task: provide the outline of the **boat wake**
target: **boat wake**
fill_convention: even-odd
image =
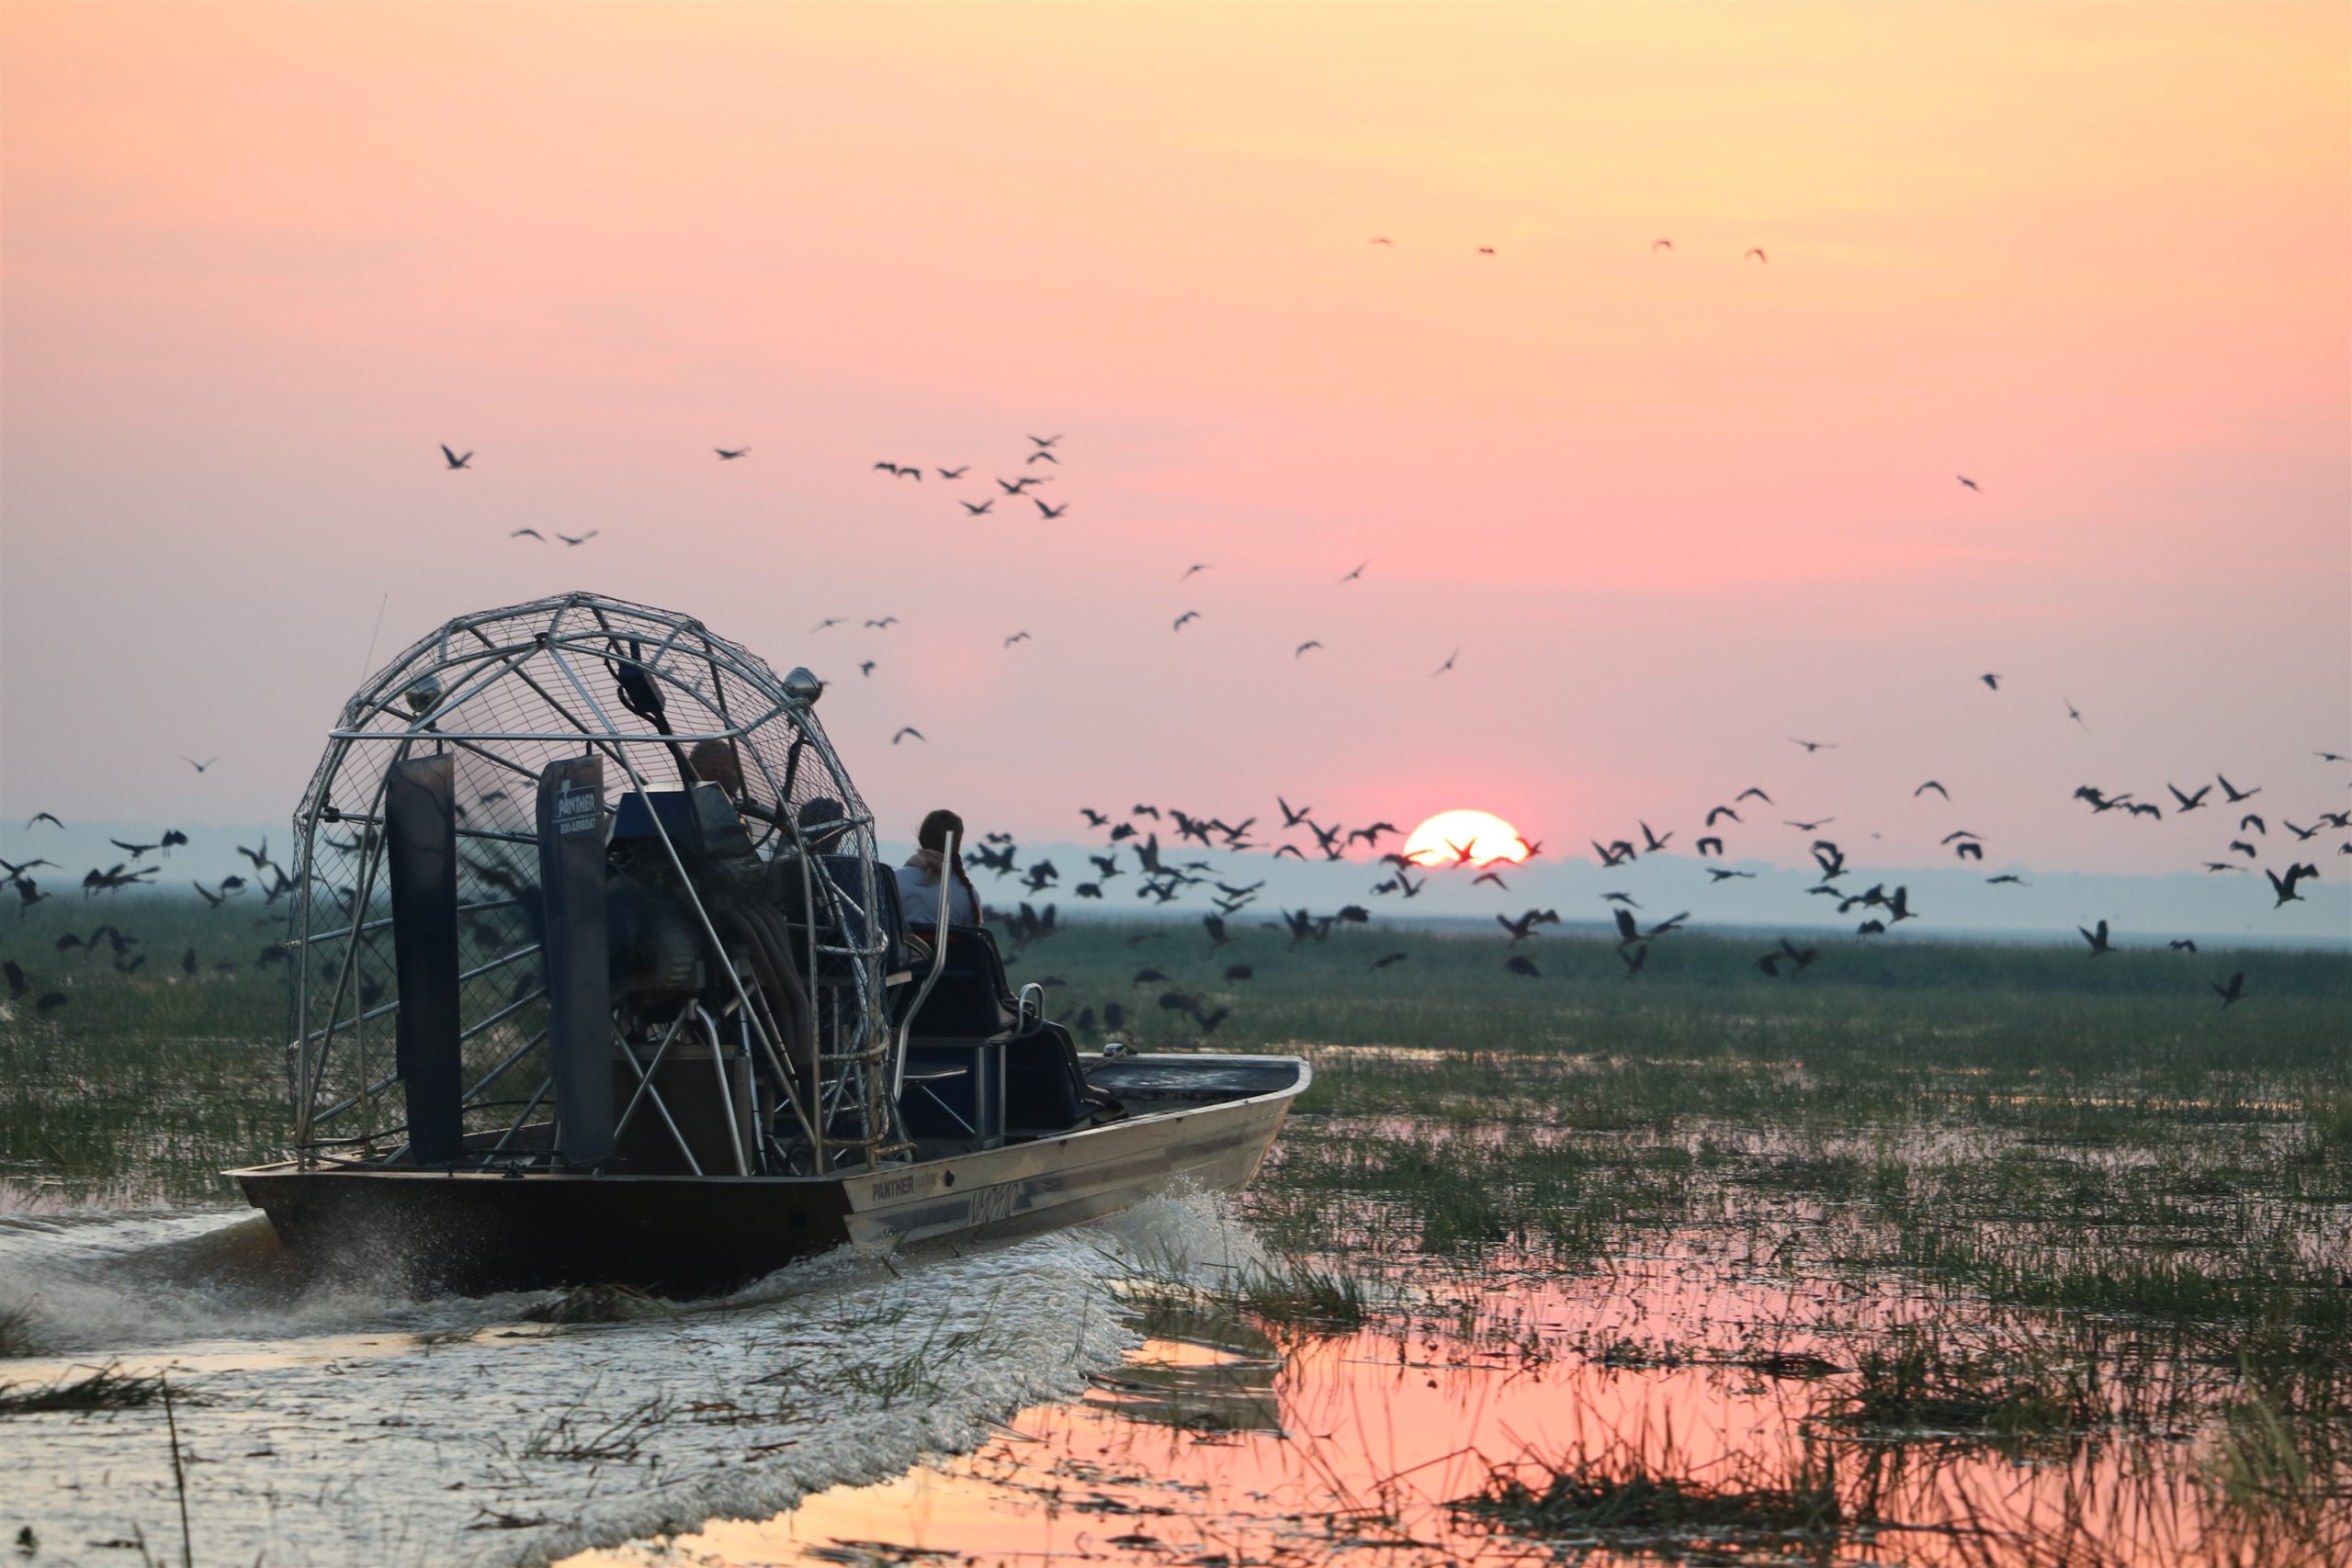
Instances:
[[[910,1260],[841,1251],[786,1269],[731,1296],[672,1307],[639,1303],[628,1322],[558,1326],[537,1319],[550,1294],[406,1300],[371,1279],[303,1281],[280,1258],[266,1222],[233,1213],[0,1213],[0,1321],[34,1353],[0,1363],[0,1382],[22,1389],[83,1378],[96,1366],[171,1379],[195,1551],[200,1561],[535,1565],[580,1549],[787,1506],[808,1490],[893,1476],[926,1454],[963,1450],[1021,1407],[1073,1393],[1136,1339],[1114,1291],[1130,1273],[1208,1279],[1258,1259],[1254,1243],[1216,1197],[1161,1198],[1114,1219],[1012,1243]],[[11,1481],[0,1507],[0,1534],[28,1525],[58,1546],[104,1540],[173,1541],[180,1528],[170,1438],[160,1406],[6,1416]]]

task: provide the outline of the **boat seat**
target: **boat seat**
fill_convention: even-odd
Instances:
[[[917,936],[945,943],[939,976],[913,1022],[911,1032],[916,1038],[987,1038],[1001,1034],[1015,1024],[1016,1015],[1006,1000],[1011,989],[992,935],[980,927],[950,926],[944,931],[919,925],[911,928]]]

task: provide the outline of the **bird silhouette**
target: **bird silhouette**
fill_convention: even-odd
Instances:
[[[1008,649],[1018,643],[1030,639],[1030,634],[1025,630],[1020,630],[1003,639],[1003,646]]]
[[[1371,237],[1367,243],[1373,245],[1393,246],[1393,241],[1385,235]]]
[[[544,536],[535,529],[527,526],[512,531],[509,536],[510,538],[528,536],[542,543],[547,542]]]
[[[2254,830],[2267,837],[2267,821],[2258,814],[2248,813],[2242,817],[2237,828],[2242,832],[2250,828]]]
[[[1058,519],[1066,513],[1070,503],[1065,503],[1058,507],[1049,505],[1038,498],[1032,498],[1033,502],[1038,508],[1044,520]]]
[[[1630,953],[1620,947],[1618,955],[1626,967],[1628,980],[1637,976],[1644,970],[1650,947],[1645,943],[1635,947]]]
[[[1809,754],[1824,749],[1838,749],[1841,743],[1827,743],[1810,740],[1791,737],[1792,742],[1804,749]]]
[[[1447,672],[1453,669],[1461,649],[1457,646],[1443,663],[1431,672],[1432,678]]]
[[[1956,475],[1956,479],[1960,484],[1973,491],[1981,493],[1981,486],[1972,479],[1964,475]]]
[[[2217,780],[2224,791],[2227,803],[2235,804],[2250,798],[2262,792],[2261,786],[2243,791],[2238,790],[2224,776],[2217,774]]]
[[[2192,794],[2184,794],[2178,787],[2167,784],[2166,788],[2176,797],[2177,812],[2183,813],[2202,807],[2205,797],[2213,786],[2209,784],[2200,787]]]
[[[585,543],[596,536],[601,530],[592,530],[587,533],[577,536],[570,536],[558,532],[556,537],[568,547],[577,547]]]
[[[2192,939],[2174,939],[2166,944],[2171,951],[2184,951],[2194,953],[2199,951],[2197,942]]]
[[[1758,260],[1761,264],[1769,264],[1769,259],[1763,248],[1759,247],[1751,247],[1743,254],[1743,260],[1752,257]]]
[[[1180,578],[1180,583],[1189,581],[1191,577],[1202,571],[1212,569],[1211,563],[1193,563]]]
[[[1707,814],[1703,825],[1711,828],[1716,825],[1719,818],[1727,817],[1736,823],[1744,821],[1732,806],[1719,806],[1711,809]]]
[[[1671,252],[1674,248],[1671,240],[1667,238],[1660,238],[1653,241],[1650,247],[1654,252],[1662,249]]]
[[[2277,872],[2266,872],[2276,896],[2275,908],[2282,907],[2289,901],[2304,901],[2296,890],[2298,882],[2306,878],[2316,879],[2320,874],[2314,864],[2290,864],[2282,878]]]
[[[1768,806],[1774,804],[1769,795],[1759,787],[1750,786],[1734,797],[1735,802],[1753,797],[1758,799]]]
[[[1324,645],[1317,640],[1310,640],[1299,645],[1295,650],[1295,660],[1309,650],[1321,649]]]
[[[1721,856],[1724,852],[1724,844],[1722,838],[1714,836],[1706,836],[1697,840],[1694,846],[1697,853],[1703,858],[1711,854]]]
[[[977,503],[967,501],[959,501],[959,504],[963,506],[968,514],[977,516],[989,513],[995,503],[994,497],[981,502]]]
[[[1170,629],[1180,632],[1184,625],[1191,621],[1198,618],[1199,615],[1197,611],[1188,610],[1176,618]]]
[[[1024,464],[1043,460],[1058,466],[1058,457],[1052,452],[1041,449],[1028,454],[1024,459]]]
[[[718,458],[723,461],[727,461],[738,459],[747,455],[751,448],[745,447],[733,449],[722,448],[714,448]]]
[[[1340,585],[1360,580],[1369,564],[1368,558],[1337,581]]]
[[[468,468],[474,455],[473,451],[469,450],[462,456],[455,453],[447,444],[442,444],[440,449],[445,457],[447,468],[450,470],[457,470]]]
[[[1980,674],[1979,679],[1992,690],[1997,692],[2000,676],[1996,673],[1989,673]]]
[[[868,619],[864,622],[864,627],[870,629],[886,629],[898,623],[899,618],[892,615],[874,619]]]
[[[876,660],[862,660],[858,667],[862,676],[870,677],[877,666]]]
[[[2244,987],[2245,975],[2240,971],[2232,973],[2225,984],[2219,982],[2209,982],[2211,987],[2222,999],[2222,1007],[2224,1011],[2232,1005],[2244,998],[2245,993]]]
[[[1476,248],[1478,254],[1492,256],[1497,254],[1496,249],[1491,246],[1481,245]]]
[[[2109,940],[2109,922],[2103,919],[2098,921],[2094,929],[2078,928],[2078,931],[2089,944],[2092,957],[2102,955],[2114,951]]]
[[[934,471],[942,478],[947,479],[960,479],[968,471],[969,464],[952,468],[934,466]]]
[[[1026,437],[1041,449],[1054,447],[1063,436],[1062,433],[1057,433],[1054,435],[1044,438],[1031,434]]]
[[[51,812],[43,811],[36,814],[27,821],[27,830],[41,822],[45,821],[62,829],[64,824]]]
[[[1949,802],[1950,798],[1948,790],[1937,780],[1932,779],[1926,781],[1913,791],[1915,799],[1931,788]]]
[[[2062,696],[2062,700],[2068,716],[2087,733],[2088,728],[2082,716],[2069,699]]]
[[[891,742],[895,746],[905,739],[910,737],[920,741],[927,739],[920,730],[912,727],[902,727],[893,735]]]

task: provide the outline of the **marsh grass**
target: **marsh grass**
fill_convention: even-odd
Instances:
[[[1546,1457],[1530,1454],[1491,1469],[1483,1489],[1449,1506],[1514,1534],[1541,1538],[1560,1546],[1593,1546],[1672,1558],[1693,1556],[1708,1561],[1770,1555],[1819,1558],[1849,1540],[1867,1537],[1875,1517],[1868,1501],[1842,1496],[1834,1448],[1805,1444],[1792,1465],[1779,1469],[1742,1455],[1699,1466],[1679,1450],[1668,1429],[1660,1444],[1613,1439],[1589,1450]]]
[[[91,1413],[141,1408],[163,1401],[165,1382],[161,1376],[124,1373],[111,1362],[77,1377],[68,1372],[43,1385],[0,1384],[0,1416],[60,1412]]]
[[[1827,1424],[1847,1433],[1899,1440],[1924,1437],[1990,1443],[2013,1451],[2065,1444],[2109,1414],[2094,1359],[2055,1361],[2043,1356],[1982,1353],[1954,1345],[1934,1330],[1906,1325],[1894,1331],[1887,1342],[1863,1350],[1846,1404],[1827,1417]]]

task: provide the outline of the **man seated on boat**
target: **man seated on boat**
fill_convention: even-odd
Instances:
[[[931,926],[936,919],[943,877],[948,882],[948,923],[953,926],[978,926],[981,920],[981,904],[963,864],[964,823],[957,814],[944,808],[932,811],[920,825],[917,852],[897,871],[902,909],[910,923]],[[944,853],[951,835],[957,845],[952,861]]]

